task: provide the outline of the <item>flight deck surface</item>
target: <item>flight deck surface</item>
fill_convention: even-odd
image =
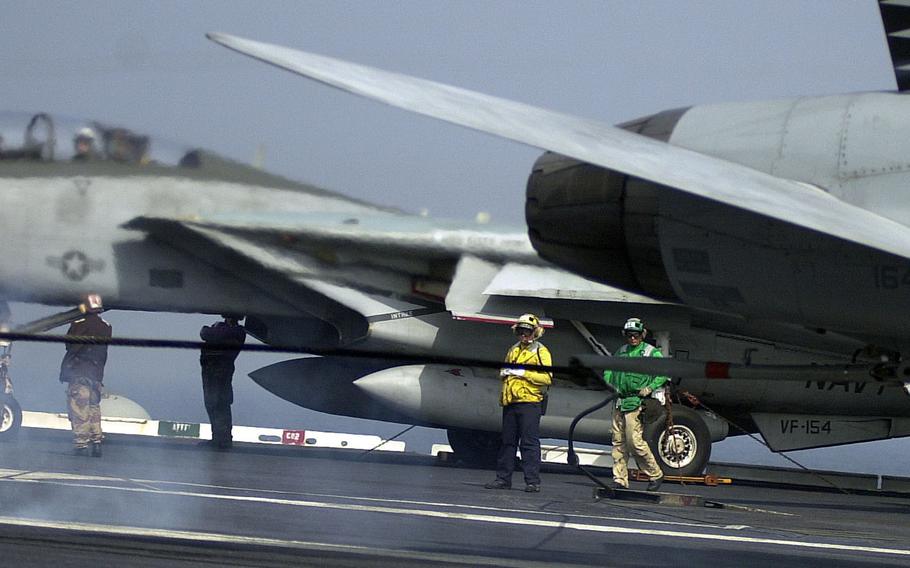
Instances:
[[[0,444],[0,546],[11,565],[97,565],[152,566],[240,565],[421,566],[433,565],[514,566],[604,565],[617,566],[801,566],[910,565],[910,497],[879,494],[852,494],[734,485],[711,487],[665,483],[664,492],[696,494],[725,507],[671,507],[593,499],[592,482],[564,466],[544,465],[542,493],[525,494],[519,473],[511,491],[483,490],[483,484],[493,478],[492,471],[440,464],[433,458],[422,455],[239,444],[231,453],[203,450],[190,441],[110,435],[100,459],[72,455],[68,432],[23,430],[16,442]]]

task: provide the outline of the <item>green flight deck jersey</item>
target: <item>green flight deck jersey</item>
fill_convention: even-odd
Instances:
[[[620,397],[619,407],[621,411],[628,412],[637,409],[641,404],[642,400],[638,393],[643,387],[650,387],[652,391],[661,387],[670,379],[665,376],[656,376],[631,372],[617,372],[606,370],[603,377],[606,383],[616,389]],[[662,357],[661,352],[650,344],[643,342],[633,349],[628,344],[624,344],[614,355],[620,357]]]

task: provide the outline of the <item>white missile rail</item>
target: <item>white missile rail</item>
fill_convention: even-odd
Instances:
[[[582,465],[587,465],[607,468],[612,467],[612,459],[609,452],[601,450],[584,448],[576,448],[576,452]],[[547,463],[564,464],[568,463],[568,446],[545,445],[541,445],[541,461]],[[434,444],[431,448],[431,455],[443,460],[455,455],[449,445],[445,444]]]

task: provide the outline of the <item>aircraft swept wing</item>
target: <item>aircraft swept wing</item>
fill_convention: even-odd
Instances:
[[[346,345],[377,333],[376,320],[395,319],[450,312],[455,319],[512,323],[523,308],[508,305],[508,300],[498,302],[494,309],[481,289],[473,289],[482,271],[497,275],[505,264],[529,269],[545,265],[532,248],[525,231],[383,213],[247,213],[239,212],[183,217],[139,216],[125,223],[122,228],[138,230],[203,262],[244,278],[250,284],[331,325],[337,331],[339,344]],[[607,287],[588,282],[598,290]],[[564,275],[580,282],[580,278]],[[547,327],[553,320],[545,319]]]
[[[165,225],[181,225],[188,228],[213,230],[260,237],[283,242],[288,246],[315,247],[338,254],[346,250],[375,251],[379,253],[411,254],[423,257],[448,257],[469,254],[496,262],[513,261],[529,264],[544,264],[532,247],[524,231],[520,228],[481,225],[404,215],[335,213],[320,212],[311,214],[239,213],[225,213],[183,218],[141,217],[129,222],[128,228],[156,228],[166,231]]]
[[[327,57],[220,33],[209,33],[211,40],[241,53],[337,88],[407,110],[552,151],[590,163],[817,232],[835,239],[847,241],[910,259],[910,228],[836,198],[817,186],[778,177],[738,164],[661,142],[596,121],[576,117],[439,83],[384,71]]]
[[[205,244],[191,247],[195,255],[210,256],[206,248],[221,247],[287,275],[324,281],[365,290],[402,296],[415,294],[443,299],[446,291],[423,286],[436,281],[445,288],[454,275],[459,261],[465,254],[494,263],[517,262],[527,266],[545,264],[535,253],[524,231],[429,219],[403,215],[334,213],[321,212],[312,214],[266,214],[236,213],[186,218],[154,217],[138,217],[125,224],[124,228],[141,230],[180,248],[187,248],[181,243],[203,240]]]

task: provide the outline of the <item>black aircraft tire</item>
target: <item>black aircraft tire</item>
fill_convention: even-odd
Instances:
[[[447,436],[450,446],[457,457],[467,462],[487,467],[495,466],[501,442],[501,433],[461,429],[447,429]]]
[[[710,458],[711,450],[711,437],[707,426],[698,413],[689,408],[675,405],[672,409],[674,427],[670,439],[666,434],[666,423],[664,419],[645,426],[644,437],[662,470],[666,475],[687,476],[698,476],[702,474]]]
[[[21,427],[22,419],[22,411],[20,406],[16,399],[8,395],[0,395],[0,441],[8,441],[14,439],[17,435]]]

